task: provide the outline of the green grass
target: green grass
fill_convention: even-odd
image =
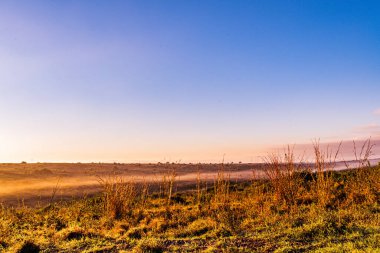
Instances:
[[[329,194],[324,195],[323,206],[319,200],[318,191],[314,190],[317,174],[310,178],[306,172],[299,183],[290,185],[296,188],[291,202],[280,198],[270,180],[259,180],[249,183],[227,183],[228,177],[224,177],[214,186],[191,191],[163,194],[145,194],[143,199],[138,193],[143,191],[136,186],[134,194],[125,195],[132,189],[128,182],[122,182],[123,186],[107,186],[105,194],[95,197],[65,202],[57,202],[42,208],[21,207],[17,208],[4,207],[0,208],[0,251],[7,252],[380,252],[380,195],[379,191],[380,167],[349,171],[335,172],[331,174],[332,183]],[[109,199],[115,189],[120,199]],[[367,182],[360,182],[362,173],[366,173]],[[116,203],[118,210],[112,209],[112,203]],[[127,201],[128,205],[121,204],[118,200]]]

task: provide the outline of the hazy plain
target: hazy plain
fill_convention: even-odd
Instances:
[[[51,200],[54,194],[54,200],[58,200],[76,198],[95,194],[101,191],[101,185],[98,180],[116,175],[135,182],[146,182],[152,185],[160,183],[164,175],[174,170],[176,174],[176,187],[184,189],[188,186],[193,185],[197,179],[198,175],[205,181],[213,182],[221,168],[227,173],[232,180],[249,180],[256,176],[262,176],[261,164],[169,164],[165,163],[151,164],[131,164],[109,163],[2,163],[0,167],[0,202],[9,205],[20,205],[24,204],[29,205],[43,204]]]

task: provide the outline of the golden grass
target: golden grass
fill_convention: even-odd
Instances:
[[[271,154],[265,159],[264,172],[265,177],[238,183],[231,180],[225,164],[221,164],[214,182],[208,184],[202,180],[201,167],[192,190],[184,191],[176,191],[179,164],[166,165],[166,170],[160,181],[155,184],[127,179],[119,175],[98,178],[103,190],[101,195],[89,198],[51,204],[42,208],[31,208],[24,206],[13,208],[0,206],[0,251],[11,252],[28,252],[23,250],[35,250],[30,252],[183,252],[250,252],[254,249],[258,252],[307,252],[311,251],[348,252],[372,252],[380,251],[380,167],[370,167],[369,162],[372,147],[369,140],[357,154],[359,168],[345,171],[333,171],[339,149],[322,151],[317,141],[314,146],[314,164],[304,163],[302,157],[296,158],[292,148],[288,147],[283,154]]]

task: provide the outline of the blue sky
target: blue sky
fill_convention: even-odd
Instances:
[[[305,144],[316,138],[328,142],[380,136],[380,3],[375,1],[256,1],[1,1],[0,7],[0,161],[167,161],[220,161],[225,153],[227,161],[254,161],[269,150],[286,144]]]

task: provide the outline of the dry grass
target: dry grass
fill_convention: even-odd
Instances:
[[[260,252],[308,252],[312,251],[343,252],[378,252],[380,243],[380,167],[370,167],[368,163],[371,152],[370,141],[358,153],[359,169],[344,171],[333,171],[338,152],[330,149],[322,151],[317,141],[314,146],[314,154],[315,162],[313,166],[305,163],[302,158],[296,159],[292,148],[288,147],[283,154],[267,156],[264,168],[265,177],[239,183],[231,181],[225,164],[220,165],[214,182],[208,186],[202,179],[201,167],[192,190],[186,191],[176,191],[179,164],[166,165],[166,172],[155,187],[144,181],[128,180],[116,174],[98,179],[103,190],[102,195],[67,202],[53,203],[43,208],[30,208],[24,205],[17,208],[0,207],[0,251],[11,252],[22,252],[25,248],[47,252],[226,252],[250,252],[253,248]]]
[[[321,150],[318,140],[314,144],[314,158],[315,156],[314,167],[315,173],[312,173],[313,177],[313,183],[312,185],[314,197],[318,200],[318,203],[321,208],[331,207],[334,194],[334,188],[336,188],[333,176],[334,169],[336,165],[336,161],[341,147],[341,142],[335,152],[328,147],[327,147],[326,151]]]
[[[119,219],[123,217],[127,216],[131,214],[135,206],[137,197],[137,191],[135,182],[133,180],[127,181],[121,177],[115,175],[104,178],[99,178],[99,183],[103,186],[104,209],[106,214],[110,217],[115,219]]]
[[[380,189],[380,184],[377,176],[378,171],[369,169],[371,167],[369,160],[372,154],[373,144],[372,145],[370,139],[365,142],[359,150],[355,142],[354,143],[354,152],[355,158],[357,162],[357,167],[358,171],[354,177],[350,179],[348,183],[350,187],[347,193],[349,195],[348,199],[355,203],[359,202],[362,203],[373,203],[378,196]]]
[[[175,182],[177,177],[176,166],[171,167],[169,166],[168,166],[162,177],[162,180],[160,186],[160,195],[165,198],[167,199],[166,204],[170,206],[171,202],[174,190]]]
[[[268,155],[265,159],[265,164],[264,171],[274,191],[275,195],[275,200],[278,201],[280,205],[285,204],[289,208],[297,204],[297,200],[302,192],[301,188],[303,180],[302,176],[304,175],[301,172],[305,170],[302,159],[296,161],[293,149],[288,146],[283,155],[279,154],[272,154]]]

